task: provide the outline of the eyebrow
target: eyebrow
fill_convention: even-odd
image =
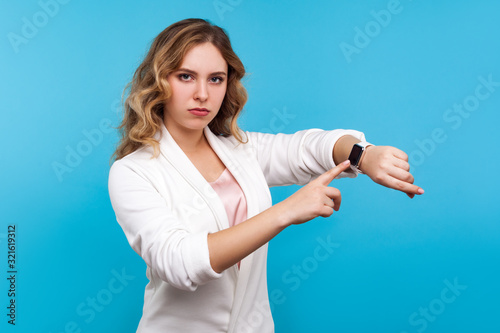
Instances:
[[[191,74],[199,74],[194,71],[186,68],[180,68],[175,72],[185,72]],[[223,75],[227,76],[226,72],[222,71],[217,71],[219,72],[215,72],[208,74],[212,76],[215,75]]]

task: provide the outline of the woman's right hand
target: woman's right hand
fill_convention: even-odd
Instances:
[[[327,186],[333,179],[350,166],[348,161],[331,169],[310,182],[285,200],[278,203],[245,221],[232,227],[208,234],[208,246],[211,266],[215,272],[220,273],[235,264],[266,243],[291,224],[298,224],[306,222],[318,216],[329,217],[335,210],[339,210],[341,198],[339,189]]]
[[[285,226],[304,223],[319,216],[328,217],[333,214],[333,210],[338,211],[341,203],[341,194],[339,190],[333,187],[328,186],[341,172],[349,168],[349,160],[347,160],[324,173],[304,186],[292,195],[283,201],[277,204],[282,211],[282,216],[285,222]]]

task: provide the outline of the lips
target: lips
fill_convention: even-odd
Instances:
[[[204,116],[208,115],[209,111],[208,109],[204,108],[194,108],[187,110],[194,115],[199,116]]]

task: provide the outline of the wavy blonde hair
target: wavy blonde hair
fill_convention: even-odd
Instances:
[[[241,81],[245,74],[244,66],[233,50],[228,36],[223,29],[203,19],[185,19],[171,25],[164,30],[154,39],[147,55],[135,72],[132,81],[125,87],[122,100],[128,95],[124,103],[124,117],[118,129],[121,136],[117,148],[111,158],[118,160],[135,151],[144,145],[149,145],[153,147],[154,151],[153,157],[159,157],[159,143],[154,137],[155,133],[161,128],[164,112],[164,104],[173,93],[166,77],[171,73],[179,69],[186,53],[195,46],[207,42],[212,43],[220,52],[228,65],[228,74],[226,94],[218,114],[208,125],[211,131],[218,135],[226,136],[233,135],[239,142],[244,143],[239,131],[237,120],[247,100],[247,93]]]

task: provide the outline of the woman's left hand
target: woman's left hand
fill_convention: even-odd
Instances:
[[[408,160],[408,155],[402,151],[394,147],[388,146],[367,146],[359,164],[360,170],[371,178],[375,182],[384,186],[404,192],[412,199],[417,193],[419,195],[424,193],[423,189],[413,184],[414,178],[409,171],[410,167]]]

